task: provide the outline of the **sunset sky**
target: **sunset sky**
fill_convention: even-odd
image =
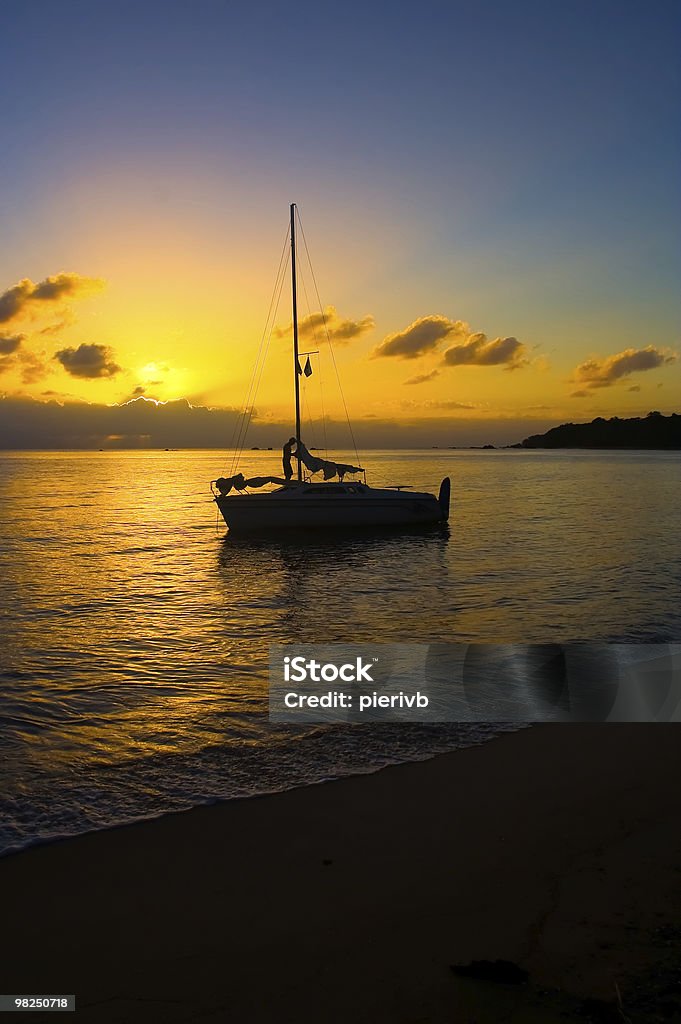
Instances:
[[[0,18],[0,76],[4,110],[0,194],[0,420],[5,444],[21,444],[29,422],[48,422],[33,403],[59,403],[49,419],[73,444],[106,442],[117,414],[99,407],[186,400],[165,412],[196,420],[203,408],[238,409],[244,401],[267,315],[292,201],[298,203],[351,417],[363,445],[512,442],[562,421],[679,411],[681,388],[679,70],[681,7],[675,2],[486,2],[237,4],[220,0],[54,4],[6,4]],[[291,430],[290,293],[285,284],[255,405],[253,442],[281,443]],[[343,413],[323,331],[303,331],[303,348],[321,349],[306,387],[306,408],[337,421]],[[303,263],[299,316],[318,312],[312,281]],[[93,416],[110,425],[93,434]],[[203,440],[188,429],[187,444]]]

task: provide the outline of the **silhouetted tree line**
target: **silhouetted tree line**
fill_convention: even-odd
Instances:
[[[530,436],[514,447],[531,448],[592,448],[681,449],[681,415],[664,416],[660,412],[652,411],[647,416],[624,419],[617,417],[606,419],[598,417],[589,423],[576,424],[570,423],[555,427],[543,434]]]

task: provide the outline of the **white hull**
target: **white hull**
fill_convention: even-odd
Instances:
[[[433,494],[374,488],[358,485],[346,489],[343,485],[315,484],[301,484],[263,493],[219,496],[215,500],[231,532],[276,532],[289,529],[312,529],[423,525],[446,521],[448,511]]]

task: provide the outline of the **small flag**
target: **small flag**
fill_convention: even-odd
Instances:
[[[304,373],[306,377],[310,377],[312,374],[312,369],[309,356],[308,355],[305,365],[304,369]]]
[[[299,361],[297,361],[297,371],[298,375],[302,375],[303,371],[301,368]]]

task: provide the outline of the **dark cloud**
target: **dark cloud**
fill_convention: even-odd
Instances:
[[[25,337],[23,334],[11,335],[0,334],[0,355],[9,355],[17,351]]]
[[[26,279],[9,289],[0,295],[0,322],[5,323],[10,321],[19,315],[28,301],[35,286],[30,280]]]
[[[327,341],[327,337],[333,342],[344,344],[356,339],[371,330],[375,324],[374,318],[370,314],[357,321],[341,318],[338,314],[336,308],[332,306],[327,306],[324,312],[312,313],[300,319],[298,325],[298,335],[301,340],[313,340],[317,342]],[[285,327],[276,327],[273,332],[275,337],[292,337],[292,322]]]
[[[152,392],[150,395],[150,389],[161,386],[164,382],[161,380],[153,380],[136,386],[122,397],[119,404],[123,404],[139,397],[146,396],[153,400],[157,400]],[[192,404],[204,404],[200,401],[196,401],[191,396],[187,399]]]
[[[514,337],[499,338],[489,341],[485,334],[479,332],[470,335],[463,343],[455,345],[445,351],[443,361],[445,365],[452,366],[474,365],[479,366],[493,366],[502,365],[507,369],[517,369],[527,364],[526,347]]]
[[[61,273],[49,277],[37,284],[26,278],[10,288],[0,295],[0,323],[6,323],[30,314],[44,311],[67,300],[78,299],[101,290],[106,285],[102,279],[90,278],[74,273]]]
[[[139,397],[119,405],[92,404],[77,400],[41,401],[25,398],[0,398],[0,446],[12,448],[64,448],[139,447],[180,448],[223,447],[231,435],[238,415],[234,409],[211,410],[205,407],[194,407],[185,400],[163,403]],[[290,436],[290,425],[281,425],[282,436]],[[259,428],[255,425],[253,435],[257,435]],[[273,431],[276,444],[279,434]]]
[[[113,353],[111,349],[105,346],[97,344],[80,344],[77,349],[71,348],[66,348],[57,352],[54,357],[66,369],[68,373],[75,377],[92,379],[112,377],[121,371],[121,367],[113,361]]]
[[[427,404],[432,408],[444,410],[472,410],[480,407],[476,405],[452,400],[445,400],[443,401],[435,401]]]
[[[574,381],[591,389],[607,387],[611,386],[621,379],[629,376],[633,373],[654,369],[675,361],[676,357],[675,353],[650,345],[643,349],[630,348],[604,359],[589,359],[577,367],[574,374]]]
[[[633,385],[627,388],[628,391],[637,393],[641,391],[641,386],[639,385]]]
[[[454,334],[466,336],[469,326],[461,321],[453,321],[442,315],[436,314],[418,318],[402,331],[386,337],[372,353],[372,357],[394,357],[411,359],[433,351],[446,338]]]
[[[421,402],[404,401],[400,403],[401,408],[406,409],[426,409],[452,411],[459,410],[469,410],[480,409],[479,405],[469,403],[465,403],[455,400],[429,400]]]
[[[444,339],[456,340],[454,344],[444,352],[442,366],[461,366],[466,365],[489,366],[503,365],[507,369],[516,369],[528,363],[525,345],[513,337],[497,338],[490,341],[482,332],[471,332],[468,324],[460,320],[454,321],[441,315],[429,315],[418,319],[402,331],[386,337],[371,355],[375,357],[393,357],[412,359],[437,350]],[[404,383],[414,384],[422,383],[433,376],[424,374],[410,379]]]
[[[570,397],[577,398],[584,398],[589,397],[589,392],[585,390],[578,390],[571,393]]]
[[[406,385],[416,385],[427,382],[439,376],[439,371],[435,369],[429,373],[417,375],[408,379],[403,382]]]
[[[46,365],[43,357],[44,353],[37,354],[23,347],[25,336],[20,334],[14,336],[0,335],[0,374],[19,369],[23,383],[28,384],[34,383],[46,373]]]
[[[239,417],[235,409],[215,409],[193,406],[185,400],[163,403],[141,398],[117,406],[71,401],[39,401],[26,398],[0,398],[0,447],[27,449],[169,448],[212,448],[223,450]],[[490,442],[497,444],[513,443],[532,433],[542,432],[560,422],[556,419],[483,417],[479,415],[425,416],[415,411],[414,416],[398,421],[374,416],[364,417],[353,425],[360,452],[369,448],[407,448],[415,446],[477,445]],[[277,447],[291,435],[291,423],[259,420],[256,414],[249,430],[248,445]],[[353,460],[346,423],[331,420],[327,425],[328,444],[342,461]],[[216,474],[221,468],[222,456],[216,455]],[[279,451],[271,452],[274,466],[278,463]]]
[[[45,335],[50,335],[57,334],[69,327],[77,323],[77,319],[68,308],[64,311],[65,315],[60,320],[53,324],[50,324],[41,329],[39,333]]]

